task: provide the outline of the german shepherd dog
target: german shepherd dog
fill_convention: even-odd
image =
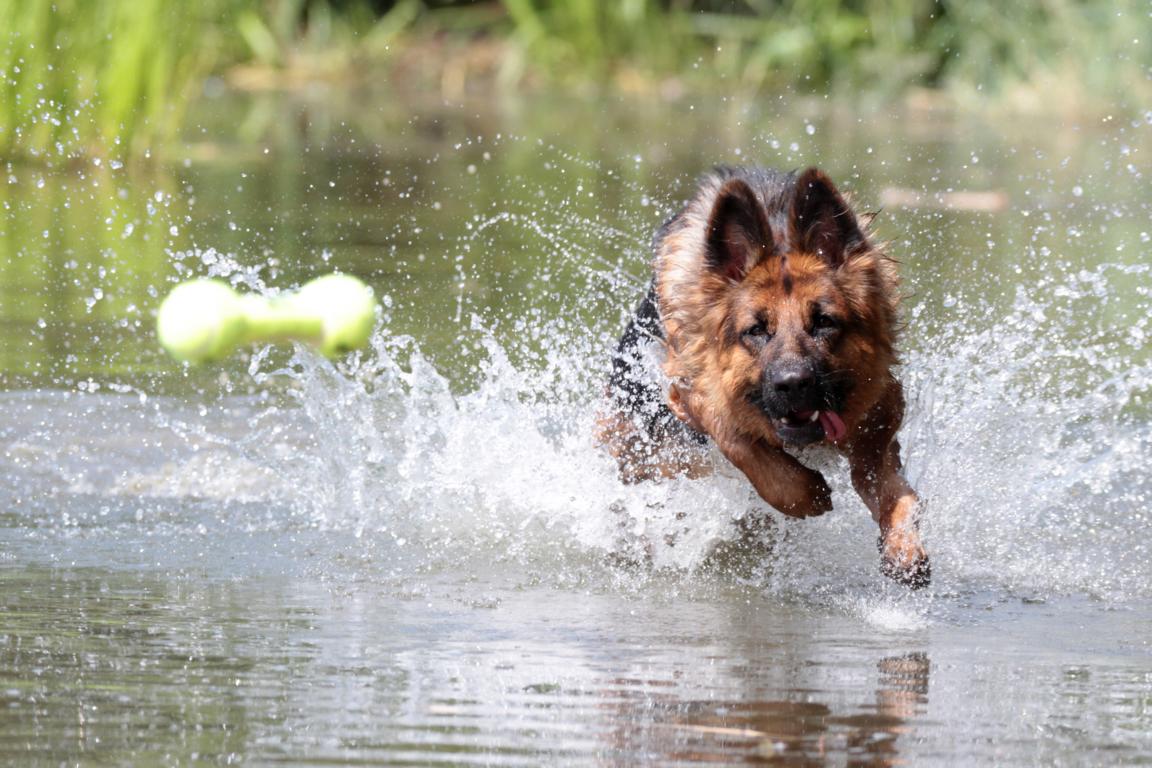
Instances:
[[[658,230],[654,242],[655,277],[625,330],[614,355],[608,390],[610,409],[599,421],[599,436],[617,460],[625,481],[704,474],[710,469],[703,450],[709,438],[772,507],[793,518],[820,515],[831,509],[830,489],[822,474],[802,464],[788,451],[823,442],[842,452],[849,461],[853,485],[879,525],[882,571],[915,588],[930,582],[929,562],[918,533],[918,497],[902,476],[897,435],[905,411],[901,384],[894,376],[898,291],[897,269],[829,178],[815,167],[797,174],[754,168],[719,167],[702,179],[689,203]],[[652,374],[653,355],[664,372]]]

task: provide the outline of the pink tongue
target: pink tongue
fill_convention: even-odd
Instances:
[[[834,442],[838,441],[846,435],[846,426],[839,415],[829,410],[823,410],[819,412],[819,420],[825,432],[826,438]]]

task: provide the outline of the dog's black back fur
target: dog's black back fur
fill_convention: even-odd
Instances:
[[[677,438],[691,445],[704,445],[707,441],[707,437],[678,420],[666,404],[666,395],[660,383],[660,375],[650,353],[653,346],[660,347],[665,343],[665,334],[658,310],[655,281],[653,280],[628,321],[612,356],[612,366],[607,391],[619,413],[632,413],[643,433],[653,444]]]

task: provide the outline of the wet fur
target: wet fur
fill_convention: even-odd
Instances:
[[[794,413],[832,411],[841,418],[846,433],[833,444],[849,458],[854,485],[880,526],[882,565],[887,574],[918,587],[927,583],[930,569],[918,535],[918,498],[902,477],[896,434],[904,414],[902,387],[893,374],[899,293],[897,269],[829,178],[815,168],[794,175],[753,168],[718,168],[700,181],[692,200],[657,232],[654,243],[654,280],[617,345],[609,387],[611,409],[600,422],[600,436],[619,462],[623,478],[633,481],[684,474],[700,477],[710,469],[703,446],[709,437],[770,504],[785,514],[805,518],[831,509],[830,490],[821,474],[800,464],[783,447],[816,439],[793,427],[787,410],[804,400]],[[661,360],[665,381],[651,377],[646,354]],[[802,389],[788,391],[789,374],[803,381]]]

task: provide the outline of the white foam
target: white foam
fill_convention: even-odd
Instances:
[[[848,612],[879,630],[897,633],[915,632],[928,628],[931,623],[925,603],[908,596],[901,598],[886,597],[882,598],[859,597],[851,599],[846,607]]]

